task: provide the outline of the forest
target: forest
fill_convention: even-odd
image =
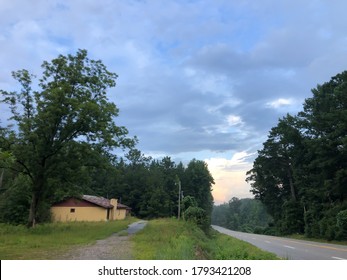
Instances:
[[[277,125],[270,130],[269,134],[253,164],[253,168],[247,172],[247,180],[251,185],[251,192],[262,202],[273,219],[270,230],[274,234],[283,235],[297,233],[304,234],[308,237],[322,238],[330,240],[335,239],[347,239],[347,70],[331,78],[331,80],[312,89],[313,96],[304,101],[303,110],[294,116],[288,114],[279,120]]]
[[[16,224],[26,224],[31,228],[37,223],[50,222],[50,205],[69,197],[78,197],[84,194],[103,196],[107,198],[118,198],[120,202],[132,208],[133,215],[141,218],[178,217],[178,200],[182,202],[182,217],[196,221],[203,228],[209,227],[210,223],[213,200],[211,193],[214,182],[205,162],[193,159],[187,165],[177,164],[167,156],[159,160],[147,157],[135,147],[138,142],[136,137],[131,138],[126,127],[118,126],[115,121],[119,111],[116,105],[108,100],[107,91],[116,85],[117,74],[110,72],[100,60],[89,59],[86,50],[80,50],[74,55],[60,56],[50,62],[44,61],[42,65],[42,76],[38,79],[26,70],[20,70],[12,73],[13,78],[20,84],[20,91],[10,91],[0,90],[0,100],[10,108],[11,115],[5,126],[0,123],[0,222]]]
[[[264,233],[268,234],[267,230],[273,221],[272,217],[268,214],[265,207],[261,201],[249,198],[240,199],[234,196],[229,202],[219,205],[214,205],[212,215],[212,224],[221,226],[232,230],[239,231],[254,233]]]

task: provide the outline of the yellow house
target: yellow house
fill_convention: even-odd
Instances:
[[[125,205],[118,203],[117,199],[111,199],[111,200],[101,197],[88,195],[84,195],[80,198],[70,198],[61,202],[55,204],[51,207],[52,221],[56,222],[59,221],[63,222],[68,221],[97,221],[120,220],[125,219],[130,213],[131,208]]]

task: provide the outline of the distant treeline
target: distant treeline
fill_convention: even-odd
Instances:
[[[244,199],[240,199],[233,197],[229,202],[220,205],[216,205],[213,207],[212,218],[212,224],[221,226],[232,230],[248,232],[261,233],[265,233],[270,224],[271,226],[272,218],[267,212],[263,204],[258,200],[248,198]]]
[[[50,190],[40,204],[40,210],[37,218],[39,223],[49,221],[49,208],[51,204],[72,196],[78,197],[82,194],[88,194],[97,195],[109,198],[118,198],[120,202],[132,208],[132,214],[138,217],[143,218],[178,217],[179,182],[181,186],[181,203],[182,217],[190,205],[203,210],[207,223],[210,224],[213,201],[211,193],[213,179],[204,161],[192,159],[185,167],[181,162],[177,164],[168,157],[158,160],[144,156],[139,150],[133,149],[124,157],[111,161],[106,157],[94,153],[93,164],[89,161],[83,161],[83,156],[80,160],[74,159],[76,165],[74,170],[66,169],[66,162],[61,162],[61,169],[56,171],[56,177],[50,179],[47,186]],[[0,195],[0,222],[5,222],[17,224],[26,222],[28,217],[30,205],[30,181],[27,176],[3,169],[2,184]]]
[[[309,237],[316,237],[330,239],[347,239],[347,71],[335,76],[328,82],[318,86],[312,90],[313,96],[305,100],[302,111],[295,116],[287,115],[279,120],[278,124],[271,129],[267,139],[254,162],[253,167],[248,173],[247,181],[251,183],[253,195],[265,205],[268,212],[274,219],[273,232],[279,234],[303,233]]]

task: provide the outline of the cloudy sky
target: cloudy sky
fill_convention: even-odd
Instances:
[[[77,49],[87,49],[90,58],[101,59],[110,70],[118,74],[117,87],[110,91],[110,99],[116,103],[120,110],[118,123],[127,127],[132,135],[137,135],[140,141],[138,148],[144,153],[153,157],[171,156],[173,160],[186,162],[193,158],[206,161],[216,182],[213,193],[216,204],[227,201],[232,197],[250,197],[249,187],[245,181],[245,172],[252,167],[252,162],[271,128],[276,125],[278,119],[287,113],[294,114],[301,110],[304,99],[311,96],[311,89],[347,68],[347,2],[343,0],[326,1],[312,0],[234,0],[140,0],[136,1],[106,0],[0,0],[0,88],[8,90],[17,87],[10,74],[12,70],[27,69],[40,76],[40,66],[43,60],[50,60],[61,54],[75,53]],[[1,105],[1,119],[3,123],[8,111]]]

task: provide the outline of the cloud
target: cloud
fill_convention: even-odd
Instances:
[[[289,98],[281,98],[277,99],[273,101],[266,103],[267,106],[271,108],[278,108],[283,106],[287,106],[293,104],[293,100]]]
[[[205,159],[208,165],[210,172],[213,174],[216,184],[213,190],[213,194],[215,203],[218,204],[229,201],[233,197],[245,198],[254,196],[250,192],[250,186],[245,182],[246,176],[246,172],[252,168],[252,165],[249,160],[250,158],[254,158],[254,153],[250,153],[245,151],[234,153],[230,160],[224,157],[212,158]]]
[[[243,119],[239,116],[235,115],[230,115],[228,116],[227,117],[227,121],[230,126],[233,126],[238,125],[243,123],[242,120]]]
[[[0,58],[2,65],[0,72],[0,89],[13,90],[17,85],[11,77],[11,71],[26,68],[40,76],[40,66],[43,60],[49,60],[61,54],[75,53],[78,48],[86,48],[92,58],[101,59],[108,68],[118,74],[117,87],[110,91],[110,99],[116,103],[120,110],[120,115],[116,122],[127,127],[132,135],[137,135],[140,140],[139,148],[146,154],[168,154],[174,157],[203,157],[208,159],[222,187],[216,186],[216,190],[224,190],[226,197],[234,194],[229,189],[247,190],[242,173],[254,158],[245,156],[239,163],[229,155],[242,155],[243,150],[252,155],[260,148],[268,132],[276,123],[278,119],[288,112],[294,114],[301,110],[304,99],[311,96],[310,90],[346,68],[347,55],[345,30],[347,19],[344,15],[347,5],[344,1],[277,1],[273,0],[255,1],[193,1],[170,0],[165,2],[165,9],[160,1],[117,1],[107,0],[100,2],[91,0],[61,1],[33,1],[11,0],[0,4]],[[1,120],[3,124],[5,108],[1,107]],[[227,155],[224,164],[221,155]],[[234,176],[229,178],[228,172]]]

